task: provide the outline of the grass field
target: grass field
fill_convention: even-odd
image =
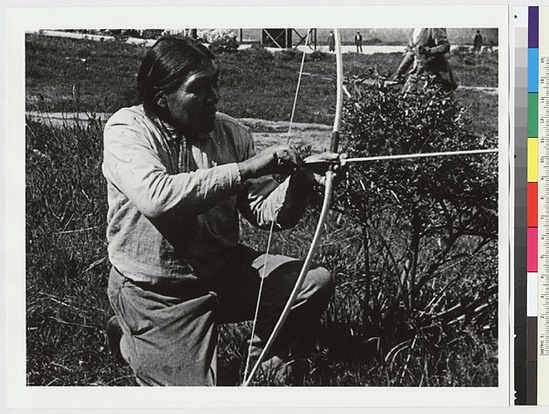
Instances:
[[[110,113],[136,102],[136,76],[140,61],[146,51],[143,47],[115,42],[105,43],[81,40],[52,38],[35,35],[27,35],[26,50],[26,105],[28,111]],[[237,118],[252,118],[289,121],[298,77],[301,55],[290,50],[273,55],[261,49],[255,49],[250,52],[243,51],[236,54],[225,54],[217,57],[221,68],[221,83],[222,91],[219,109]],[[331,124],[335,99],[335,59],[334,55],[320,54],[318,60],[308,56],[303,77],[294,122]],[[492,54],[474,55],[462,52],[450,55],[449,59],[460,85],[497,87],[497,55]],[[344,55],[344,72],[349,76],[378,72],[384,75],[392,73],[397,67],[401,58],[400,53],[365,55],[350,53]],[[479,106],[483,107],[482,113],[488,110],[487,119],[497,118],[497,100],[476,91],[458,89],[455,96],[467,106],[471,105],[471,114],[478,114]],[[472,128],[485,132],[488,125],[479,117],[471,116]]]
[[[129,368],[116,362],[108,353],[103,328],[111,312],[106,295],[109,264],[106,254],[106,188],[101,172],[102,122],[58,126],[28,120],[26,132],[27,364],[27,384],[32,385],[136,385]],[[358,386],[497,386],[497,296],[489,296],[482,319],[472,321],[460,320],[447,331],[435,333],[424,329],[411,340],[393,343],[383,354],[379,352],[381,334],[368,328],[364,308],[362,230],[354,224],[344,212],[334,210],[330,214],[318,260],[336,274],[336,293],[323,318],[320,338],[309,361],[311,368],[304,385]],[[112,112],[120,107],[134,103],[136,70],[145,50],[137,46],[46,38],[30,34],[27,38],[26,93],[28,110],[72,112]],[[218,57],[222,71],[222,100],[219,108],[233,116],[288,121],[301,58],[290,51],[273,55],[260,49],[253,51]],[[296,117],[296,122],[332,123],[335,90],[333,84],[334,58],[327,55],[307,62]],[[497,253],[492,249],[460,262],[450,273],[461,278],[450,282],[439,280],[426,287],[427,292],[449,306],[462,294],[483,289],[487,279],[497,279],[497,270],[492,267]],[[222,325],[219,352],[219,385],[237,385],[241,360],[240,349],[245,340],[249,324]],[[461,85],[497,87],[497,55],[454,54],[450,59]],[[470,128],[482,136],[497,135],[497,96],[471,90],[458,91],[454,96],[469,108]],[[275,235],[272,252],[304,257],[318,216],[318,203],[314,203],[296,229]],[[382,74],[392,72],[401,57],[395,54],[364,56],[348,54],[344,58],[346,76],[359,75],[375,69]],[[242,241],[252,247],[265,249],[265,235],[242,222]],[[371,289],[380,291],[387,282],[380,273],[373,281]],[[390,330],[408,323],[396,317]]]

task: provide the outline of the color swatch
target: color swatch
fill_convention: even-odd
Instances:
[[[514,388],[514,405],[526,405],[527,399],[527,351],[526,347],[527,329],[527,307],[528,257],[527,252],[528,226],[534,227],[537,220],[530,217],[528,210],[533,193],[531,188],[538,187],[536,183],[528,184],[528,133],[527,129],[528,77],[528,7],[517,7],[515,11],[514,28],[514,94],[514,126],[515,152],[514,167],[515,171],[514,252]]]
[[[527,107],[528,165],[528,186],[537,193],[538,185],[538,110],[538,73],[539,51],[538,47],[539,7],[528,7],[528,103]],[[538,266],[538,224],[537,215],[532,227],[528,224],[527,257],[528,280],[527,285],[527,405],[537,405],[537,288]],[[532,216],[537,207],[537,199],[536,203],[528,204],[528,214]]]
[[[515,335],[514,369],[515,405],[549,405],[549,170],[549,28],[549,7],[518,7],[515,12],[515,116],[514,120],[515,146],[515,280]],[[524,214],[524,195],[526,200],[526,218]],[[523,186],[526,178],[526,195]]]

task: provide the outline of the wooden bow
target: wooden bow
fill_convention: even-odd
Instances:
[[[254,366],[250,372],[247,378],[244,379],[243,386],[247,386],[251,380],[275,341],[283,326],[300,291],[306,276],[312,264],[313,259],[321,237],[322,230],[326,222],[332,197],[333,191],[334,171],[330,168],[326,173],[325,188],[323,202],[319,219],[311,244],[310,248],[293,289],[283,310],[272,332]],[[339,135],[343,104],[343,66],[340,40],[338,30],[334,29],[335,46],[336,54],[337,86],[336,101],[336,110],[333,127],[330,150],[337,153],[339,142]]]

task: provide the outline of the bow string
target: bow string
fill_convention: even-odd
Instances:
[[[250,382],[274,343],[284,324],[300,291],[306,276],[312,264],[312,261],[321,238],[322,231],[327,220],[333,192],[334,173],[332,168],[329,168],[326,174],[324,194],[323,202],[319,219],[310,247],[301,270],[292,291],[280,316],[271,334],[248,376],[244,378],[243,386],[247,386]],[[332,133],[330,149],[333,152],[337,152],[339,144],[339,137],[343,104],[343,67],[340,38],[338,30],[334,28],[334,33],[336,56],[337,86],[336,99],[336,108]],[[245,376],[247,371],[246,367]]]

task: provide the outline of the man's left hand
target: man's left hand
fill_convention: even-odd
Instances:
[[[419,46],[418,48],[418,52],[423,55],[427,57],[431,56],[432,55],[432,51],[430,47]]]
[[[325,186],[325,174],[328,169],[335,173],[336,180],[344,176],[344,159],[348,156],[344,153],[340,154],[331,152],[325,152],[320,154],[316,154],[306,158],[303,163],[302,168],[306,170],[310,179],[317,185]]]

